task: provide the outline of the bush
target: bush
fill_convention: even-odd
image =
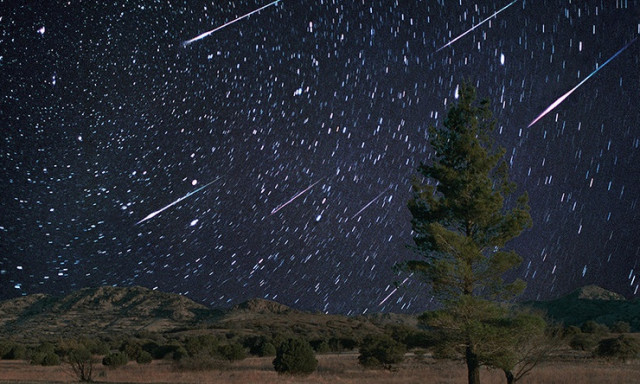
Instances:
[[[134,360],[138,358],[138,357],[142,352],[143,351],[142,347],[137,341],[133,340],[127,340],[121,345],[120,350],[122,353],[126,354],[127,358],[130,358]]]
[[[564,336],[569,337],[571,337],[577,334],[581,334],[582,332],[582,330],[578,327],[574,325],[569,325],[564,331]]]
[[[186,349],[190,356],[194,356],[204,354],[210,356],[215,356],[218,351],[218,341],[216,337],[212,334],[204,334],[200,335],[187,337],[184,344]]]
[[[599,343],[595,353],[597,356],[609,358],[617,358],[624,361],[636,358],[640,355],[640,343],[635,338],[621,334],[618,338],[610,338],[601,340]]]
[[[243,346],[237,343],[223,345],[219,347],[219,352],[222,357],[230,361],[234,361],[241,360],[246,358],[246,352]]]
[[[102,364],[111,368],[115,368],[123,366],[128,363],[128,355],[124,352],[114,352],[116,353],[111,353],[103,358]]]
[[[631,328],[629,323],[627,322],[621,321],[617,321],[612,325],[611,330],[612,332],[619,333],[627,333],[631,332]]]
[[[609,330],[607,326],[603,324],[598,323],[592,320],[591,320],[584,322],[581,327],[581,331],[584,333],[599,334],[603,334],[609,332]]]
[[[377,367],[382,368],[390,368],[392,364],[396,364],[402,362],[407,348],[402,344],[385,335],[370,335],[365,338],[360,347],[360,354],[358,358],[359,361],[363,366],[373,368]]]
[[[274,369],[280,374],[305,375],[311,374],[317,367],[318,362],[315,358],[314,352],[311,346],[306,340],[298,338],[291,338],[281,344],[277,349],[275,358],[273,361]]]
[[[26,358],[27,356],[27,351],[26,347],[20,344],[14,344],[11,348],[8,353],[7,353],[2,357],[3,359],[12,360],[22,360]]]
[[[39,352],[35,352],[31,358],[31,364],[37,365],[48,366],[55,366],[60,364],[60,357],[53,352],[45,352],[47,353]]]
[[[262,357],[271,356],[275,356],[277,351],[276,352],[276,348],[272,343],[268,342],[264,342],[259,348],[258,352],[258,356]]]
[[[142,351],[138,357],[136,358],[136,362],[139,364],[148,364],[152,362],[153,361],[153,357],[150,353],[146,351]]]
[[[598,344],[597,340],[595,336],[591,334],[580,333],[573,336],[569,343],[570,347],[576,350],[591,351]]]
[[[180,346],[174,350],[174,351],[172,355],[172,359],[176,361],[180,361],[185,358],[189,356],[188,352],[187,351],[184,347]]]
[[[323,353],[327,353],[331,351],[331,349],[329,345],[325,340],[320,339],[318,340],[314,340],[311,344],[316,353],[323,354]]]

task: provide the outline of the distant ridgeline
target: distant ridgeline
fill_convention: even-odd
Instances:
[[[231,308],[221,309],[212,309],[197,303],[181,295],[156,291],[141,287],[105,287],[85,288],[63,297],[35,294],[0,302],[0,338],[29,339],[56,338],[68,336],[147,332],[178,332],[191,329],[242,329],[250,333],[265,330],[331,337],[362,336],[378,332],[388,325],[399,325],[413,327],[417,326],[417,315],[395,314],[374,314],[352,317],[300,311],[276,302],[260,299],[252,299]],[[524,303],[544,311],[551,320],[566,325],[580,325],[589,320],[612,327],[616,322],[627,322],[633,332],[640,332],[640,300],[627,300],[622,296],[595,286],[587,286],[555,300]]]
[[[526,304],[546,312],[548,317],[566,326],[573,325],[580,325],[587,321],[591,320],[610,327],[617,322],[625,322],[629,324],[633,332],[640,332],[640,299],[627,300],[621,295],[596,286],[590,285],[578,289],[570,294],[554,300],[526,302]]]

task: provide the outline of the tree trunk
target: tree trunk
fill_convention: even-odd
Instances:
[[[504,372],[507,380],[507,384],[511,384],[515,383],[515,379],[513,373],[510,371],[509,370],[505,370]]]
[[[478,357],[475,351],[475,345],[471,344],[467,345],[466,350],[465,359],[467,364],[468,372],[468,384],[480,384],[480,380],[479,363]]]

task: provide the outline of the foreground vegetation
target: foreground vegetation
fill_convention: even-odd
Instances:
[[[258,382],[266,384],[287,383],[317,383],[321,384],[350,383],[431,383],[452,384],[466,381],[466,367],[462,361],[436,360],[426,356],[421,357],[409,356],[394,371],[363,369],[358,362],[358,353],[317,355],[318,365],[316,372],[304,377],[278,375],[273,369],[272,358],[266,357],[252,357],[239,361],[230,363],[223,368],[201,371],[185,371],[178,369],[173,362],[166,360],[155,361],[151,364],[141,365],[131,362],[125,366],[114,369],[109,369],[103,366],[97,368],[95,375],[96,382],[123,383],[223,383],[236,384]],[[543,363],[530,375],[525,377],[520,383],[533,384],[551,383],[564,384],[587,383],[610,384],[618,383],[625,384],[637,383],[637,378],[640,374],[640,363],[613,364],[605,360],[585,359],[579,354],[549,363]],[[64,365],[47,367],[30,365],[24,361],[6,361],[0,361],[0,382],[36,382],[40,383],[67,382],[74,379]],[[482,369],[482,381],[489,383],[499,383],[504,381],[503,373],[498,370],[488,370]]]
[[[413,326],[388,324],[365,337],[306,338],[293,333],[263,334],[214,330],[198,330],[164,333],[140,332],[132,336],[106,337],[84,337],[44,341],[37,344],[22,343],[5,340],[0,342],[0,381],[15,380],[49,381],[150,382],[205,382],[209,380],[219,382],[294,382],[348,382],[359,379],[371,382],[417,382],[428,375],[437,383],[459,382],[459,376],[464,377],[464,366],[461,360],[440,351],[436,333]],[[640,372],[640,334],[627,333],[630,325],[617,322],[614,333],[608,326],[589,321],[579,327],[573,326],[556,330],[555,344],[544,350],[545,356],[537,356],[536,369],[519,381],[525,383],[548,382],[541,378],[555,375],[553,382],[568,382],[573,376],[591,372],[582,382],[606,382],[596,378],[609,376],[608,382],[632,382]],[[484,368],[484,382],[505,382],[504,371]],[[569,376],[559,370],[573,373]]]

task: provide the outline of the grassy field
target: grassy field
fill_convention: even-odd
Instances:
[[[318,355],[319,364],[317,372],[307,377],[280,376],[273,371],[272,358],[250,358],[231,364],[220,370],[189,372],[179,372],[171,361],[156,361],[148,365],[139,365],[135,363],[116,369],[108,369],[97,363],[93,377],[96,382],[111,383],[222,383],[234,384],[257,383],[269,384],[284,383],[352,384],[359,383],[422,383],[432,383],[449,384],[466,382],[466,368],[462,362],[407,359],[395,372],[379,370],[364,370],[357,364],[357,353]],[[522,380],[522,384],[562,384],[591,383],[606,384],[637,383],[640,376],[640,360],[626,363],[591,359],[581,360],[565,361],[543,364]],[[46,367],[30,365],[23,361],[0,361],[0,382],[40,383],[73,382],[75,378],[67,366]],[[482,369],[481,376],[482,383],[501,383],[506,382],[501,371]]]

